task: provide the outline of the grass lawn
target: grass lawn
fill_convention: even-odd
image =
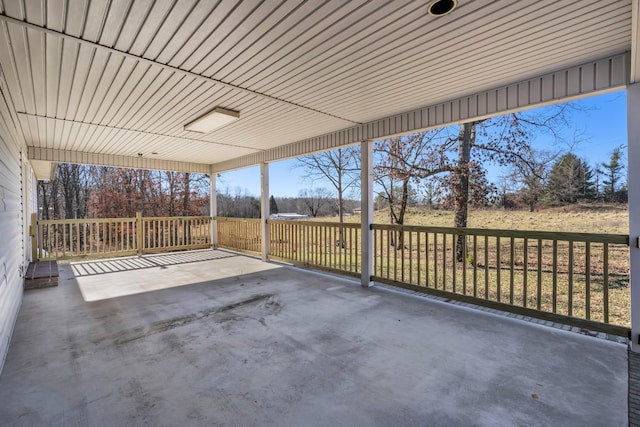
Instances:
[[[627,205],[601,205],[577,204],[571,206],[552,208],[545,208],[530,212],[522,210],[484,209],[469,211],[468,226],[472,228],[526,230],[547,231],[579,232],[613,234],[628,234],[628,212]],[[423,208],[409,208],[406,214],[405,225],[453,227],[454,223],[453,212],[441,210],[430,210]],[[374,213],[374,223],[383,224],[390,224],[388,208]],[[347,222],[359,222],[361,218],[357,215],[345,217]],[[337,217],[315,218],[321,221],[336,221]]]

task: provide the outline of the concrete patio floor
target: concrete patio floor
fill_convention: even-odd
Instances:
[[[124,260],[60,265],[60,286],[26,292],[0,382],[0,425],[122,426],[127,425],[175,426],[179,425],[378,426],[428,425],[433,426],[498,425],[519,426],[615,426],[627,424],[627,346],[377,287],[363,289],[354,281],[263,262],[252,258],[219,251],[198,251],[187,255],[162,255]]]

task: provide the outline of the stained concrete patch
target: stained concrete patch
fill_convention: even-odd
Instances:
[[[241,301],[219,307],[208,308],[197,313],[190,314],[152,322],[148,327],[143,326],[139,326],[119,331],[111,336],[104,336],[94,339],[93,343],[98,344],[105,340],[111,341],[113,345],[121,345],[156,334],[166,332],[173,329],[188,325],[193,322],[200,321],[214,315],[220,315],[214,320],[220,323],[231,320],[238,320],[244,317],[226,313],[248,305],[258,305],[258,303],[264,303],[260,306],[272,312],[279,311],[281,308],[280,302],[274,301],[273,295],[263,295],[259,294]],[[260,319],[265,319],[261,315]]]
[[[0,382],[0,425],[132,425],[353,426],[464,425],[580,426],[625,425],[627,421],[627,350],[624,345],[375,288],[363,289],[355,283],[284,267],[265,269],[265,264],[246,256],[167,266],[161,290],[85,302],[69,267],[60,268],[62,286],[27,293]],[[143,270],[100,275],[102,287],[118,286],[117,280],[145,281]],[[171,287],[172,278],[179,277],[181,286]]]

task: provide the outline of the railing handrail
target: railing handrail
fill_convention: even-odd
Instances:
[[[89,218],[67,219],[37,219],[37,222],[43,224],[66,224],[106,222],[117,222],[136,221],[136,217],[115,217],[113,218]],[[143,220],[165,220],[172,219],[170,220],[181,219],[211,219],[211,216],[178,216],[142,217]]]
[[[390,224],[372,224],[371,230],[386,230],[409,231],[439,233],[461,235],[472,235],[496,237],[506,237],[564,241],[581,242],[621,244],[629,245],[629,235],[618,234],[589,233],[522,230],[488,229],[457,227],[440,227]]]
[[[496,229],[491,229],[460,227],[424,226],[414,225],[381,224],[371,224],[371,230],[385,230],[408,231],[439,233],[461,235],[471,235],[495,237],[506,237],[579,242],[622,244],[629,245],[630,239],[628,234],[591,233],[555,231],[520,230]],[[268,219],[266,223],[283,224],[298,224],[312,226],[333,226],[356,229],[361,227],[361,223],[343,223],[328,221],[288,220],[276,220]],[[245,221],[254,222],[259,222],[261,218],[217,217],[213,218],[218,221],[224,221],[241,222]]]
[[[164,220],[171,219],[169,220],[184,219],[209,219],[213,218],[210,216],[202,215],[200,216],[167,216],[151,217],[143,216],[142,219],[145,220]]]
[[[360,223],[345,223],[325,221],[318,221],[296,220],[273,220],[269,219],[266,223],[279,224],[298,224],[310,226],[328,226],[345,228],[360,229]]]
[[[382,224],[375,223],[371,225],[371,230],[395,230],[452,234],[459,235],[472,235],[498,237],[507,237],[580,242],[623,244],[628,245],[630,240],[627,234],[573,232],[557,231],[519,230],[497,229],[491,229],[459,227],[426,226],[414,225]],[[329,225],[347,228],[361,228],[361,223],[342,223],[330,221],[268,219],[266,223],[297,224],[319,226]],[[244,221],[259,222],[261,218],[221,217],[217,216],[213,218],[218,221],[229,221],[240,222]]]
[[[55,220],[39,219],[37,220],[38,224],[48,224],[52,225],[59,224],[65,224],[88,223],[93,223],[102,222],[106,223],[111,222],[119,222],[134,221],[137,219],[134,217],[128,217],[126,218],[94,218],[72,219],[53,219]]]

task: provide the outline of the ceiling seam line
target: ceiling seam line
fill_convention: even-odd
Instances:
[[[82,125],[93,126],[120,131],[131,132],[153,136],[172,138],[182,140],[225,146],[236,148],[240,148],[258,151],[266,151],[266,149],[257,148],[212,141],[198,139],[152,132],[137,130],[133,129],[93,123],[67,119],[58,118],[44,115],[33,114],[20,111],[16,111],[16,114],[26,116],[69,123]]]
[[[65,39],[71,40],[83,45],[87,45],[97,49],[101,49],[133,59],[174,72],[182,73],[198,79],[255,95],[277,102],[293,106],[297,108],[306,110],[355,124],[362,124],[362,123],[309,107],[252,90],[208,77],[176,67],[165,64],[113,48],[60,32],[16,19],[0,13],[0,20],[21,26]]]

